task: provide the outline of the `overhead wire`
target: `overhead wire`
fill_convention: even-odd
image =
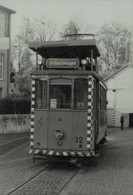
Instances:
[[[47,26],[57,32],[60,33],[59,29],[58,29],[54,27],[49,24],[46,23],[42,21],[38,21],[40,20],[36,18],[31,15],[28,14],[24,12],[21,8],[17,7],[17,9],[14,5],[13,7],[13,3],[12,5],[9,1],[8,4],[3,1],[3,3],[2,1],[3,6],[9,7],[8,8],[13,10],[16,11],[16,14],[20,14],[22,18],[23,17],[24,17],[36,22],[38,22],[43,25]]]
[[[77,32],[78,34],[77,29],[71,17],[70,16],[70,15],[67,8],[66,7],[65,3],[62,1],[62,3],[66,11],[66,13],[67,13],[70,20],[71,21],[74,28],[76,32],[76,34]]]

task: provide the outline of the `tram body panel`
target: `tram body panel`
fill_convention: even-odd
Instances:
[[[106,111],[102,110],[99,99],[100,99],[99,88],[100,81],[92,76],[92,81],[93,79],[92,85],[87,86],[88,80],[84,77],[80,78],[80,75],[78,75],[73,78],[73,76],[69,76],[69,80],[67,77],[69,75],[65,75],[65,79],[60,75],[58,75],[58,78],[54,78],[54,75],[49,76],[45,77],[45,81],[42,75],[40,82],[37,75],[36,83],[40,83],[43,87],[43,91],[39,86],[39,90],[44,92],[44,95],[41,94],[44,100],[37,99],[37,96],[35,101],[40,103],[38,105],[42,104],[43,108],[45,107],[45,109],[35,109],[34,118],[35,118],[34,123],[34,149],[40,150],[55,151],[88,152],[87,143],[87,126],[91,127],[90,141],[91,143],[89,147],[89,151],[93,151],[95,147],[105,135],[106,129]],[[79,81],[84,81],[84,87],[85,93],[81,95],[81,99],[77,101],[78,95],[74,88],[77,82],[81,82]],[[91,104],[91,121],[87,122],[87,118],[88,110],[87,108],[88,100],[87,90],[92,91],[92,95],[90,100]],[[61,99],[62,95],[59,91],[60,88],[68,96],[64,97],[68,100],[65,100],[66,104],[62,104],[61,101],[57,101]],[[63,132],[63,137],[60,139],[56,138],[55,133],[57,131]],[[35,89],[35,94],[38,93],[38,88]],[[72,109],[72,103],[74,99],[75,101]],[[63,106],[69,107],[68,109],[61,107]],[[45,101],[49,99],[49,103],[45,103],[48,101]],[[58,90],[56,92],[56,86]],[[45,95],[47,92],[47,97]],[[49,85],[48,87],[46,83]]]
[[[72,139],[73,137],[72,142],[72,150],[83,151],[87,150],[87,137],[86,139],[87,133],[86,134],[87,124],[87,111],[73,111],[73,132]]]
[[[101,139],[105,136],[107,128],[106,122],[107,112],[104,110],[100,110],[99,115],[99,131],[97,141],[96,143],[99,143]]]
[[[70,112],[72,111],[63,111],[65,112],[59,111],[50,111],[48,112],[44,110],[36,110],[35,113],[35,123],[34,130],[35,128],[34,135],[34,148],[40,149],[57,150],[63,150],[82,151],[86,151],[87,149],[86,126],[87,128],[87,112],[83,111],[78,112],[76,111]],[[64,134],[63,139],[59,140],[55,138],[54,134],[56,130],[62,130]],[[57,143],[61,141],[61,145]]]
[[[57,111],[49,111],[48,132],[48,149],[51,150],[72,150],[72,112],[70,111],[59,111],[55,110]],[[55,137],[56,130],[57,131],[61,131],[63,133],[63,137],[59,139]]]
[[[48,114],[46,110],[43,110],[39,109],[41,110],[37,110],[35,111],[35,115],[34,130],[35,128],[34,135],[34,148],[43,148],[47,149],[48,141],[47,137],[48,135],[47,130],[48,124],[47,126],[48,118]]]

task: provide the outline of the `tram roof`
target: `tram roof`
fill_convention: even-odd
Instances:
[[[94,54],[95,57],[99,57],[100,55],[98,48],[97,48],[95,39],[90,39],[86,40],[70,40],[52,41],[46,41],[42,42],[38,41],[30,42],[29,44],[29,48],[36,52],[36,51],[42,56],[46,58],[57,57],[64,57],[65,54],[66,56],[71,53],[71,55],[76,56],[80,58],[89,57],[91,54],[91,52],[89,51],[93,50]]]

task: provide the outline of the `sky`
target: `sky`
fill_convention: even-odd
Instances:
[[[47,20],[57,25],[55,30],[59,32],[63,30],[63,25],[67,23],[70,20],[74,21],[76,19],[81,25],[84,32],[87,26],[91,27],[90,28],[90,33],[95,33],[102,25],[111,21],[115,21],[121,23],[125,26],[131,31],[133,32],[133,0],[129,1],[130,0],[96,0],[42,0],[0,0],[0,5],[7,7],[16,11],[16,14],[13,14],[11,18],[11,27],[12,39],[14,39],[17,33],[19,33],[23,24],[23,16],[28,17],[33,22],[39,22],[35,19],[44,16]]]

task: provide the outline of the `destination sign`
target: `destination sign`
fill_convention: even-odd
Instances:
[[[46,60],[46,66],[49,68],[75,68],[79,67],[79,60],[76,58],[50,58]]]

